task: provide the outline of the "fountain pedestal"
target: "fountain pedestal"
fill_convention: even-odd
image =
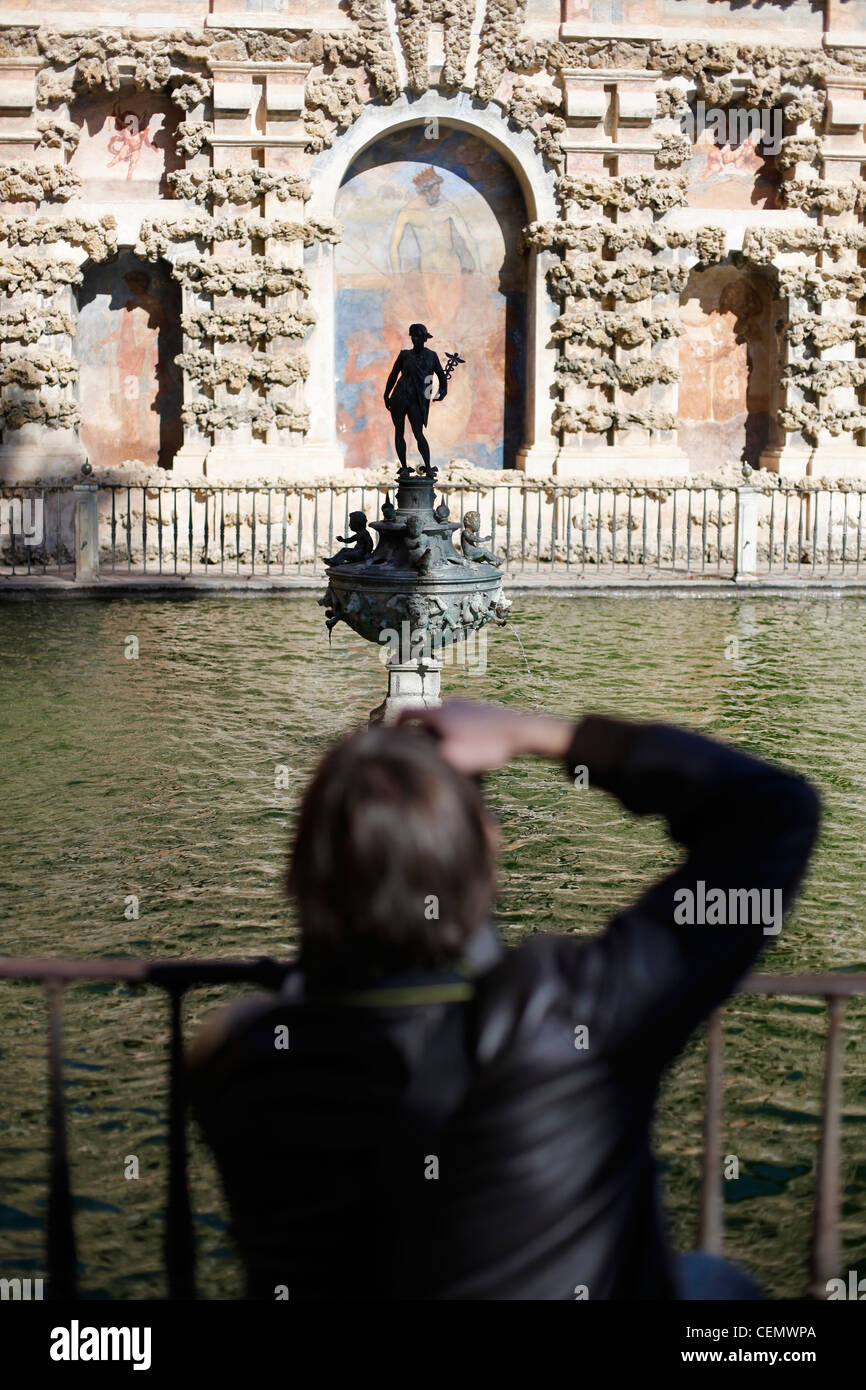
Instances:
[[[370,723],[393,723],[404,708],[430,708],[441,704],[440,690],[442,663],[430,657],[421,656],[413,660],[403,661],[389,659],[386,665],[388,684],[386,697],[382,704],[370,713]]]
[[[388,693],[371,718],[392,721],[400,709],[439,704],[442,647],[460,642],[492,621],[504,624],[510,603],[503,592],[498,558],[482,547],[477,513],[467,512],[462,521],[451,521],[445,498],[434,508],[435,477],[400,472],[396,481],[396,506],[386,497],[380,520],[370,523],[378,542],[374,550],[364,513],[351,513],[352,542],[327,562],[328,587],[320,603],[325,609],[328,630],[343,621],[365,639],[387,647]],[[453,535],[462,529],[460,551],[455,548]]]

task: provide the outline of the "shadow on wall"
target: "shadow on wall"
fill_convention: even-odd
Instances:
[[[377,465],[394,456],[392,425],[381,399],[388,372],[399,350],[409,346],[408,325],[416,320],[425,323],[433,337],[428,345],[444,360],[446,352],[458,352],[465,360],[452,377],[446,402],[432,406],[429,433],[434,464],[457,456],[489,468],[512,467],[524,441],[526,385],[526,258],[519,254],[519,234],[528,219],[522,194],[513,172],[495,150],[478,137],[440,124],[434,138],[423,123],[385,136],[362,153],[347,172],[337,199],[336,214],[345,231],[336,251],[336,317],[337,430],[347,468]]]
[[[770,278],[723,266],[694,271],[681,298],[682,333],[679,351],[679,443],[688,455],[692,471],[712,470],[722,464],[746,462],[757,468],[763,451],[776,443],[774,392],[780,369],[779,345],[773,329],[773,283]]]
[[[145,262],[126,249],[110,264],[86,264],[83,282],[77,293],[77,324],[72,350],[79,365],[78,397],[83,421],[79,432],[91,464],[105,468],[135,461],[170,469],[183,437],[181,414],[183,394],[182,373],[173,360],[181,350],[181,291],[164,262]]]

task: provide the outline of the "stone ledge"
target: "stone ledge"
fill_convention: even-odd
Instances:
[[[765,468],[756,470],[745,480],[740,466],[735,463],[711,472],[645,475],[641,477],[612,473],[600,476],[536,475],[517,470],[490,470],[457,459],[440,467],[435,485],[469,490],[512,487],[545,490],[588,489],[647,492],[710,488],[734,489],[745,486],[767,495],[794,489],[804,492],[866,493],[866,458],[862,459],[863,476],[780,474]],[[174,488],[206,491],[224,488],[235,491],[294,489],[310,493],[334,488],[344,490],[395,491],[395,463],[368,469],[351,469],[329,474],[237,477],[224,480],[202,474],[178,475],[166,470],[96,469],[84,480],[78,469],[71,469],[67,475],[36,476],[19,481],[0,478],[0,489],[69,488],[86,480],[102,488]],[[804,468],[808,456],[802,455]]]
[[[819,578],[781,579],[772,575],[736,580],[732,577],[688,579],[682,576],[628,577],[616,574],[581,578],[571,572],[551,575],[505,572],[502,577],[509,595],[564,597],[635,597],[699,599],[733,598],[745,592],[758,597],[785,597],[799,599],[813,597],[852,598],[866,595],[866,579]],[[110,599],[134,596],[180,599],[237,596],[264,598],[320,597],[327,582],[325,574],[316,575],[242,579],[229,577],[208,579],[164,576],[112,576],[108,574],[95,583],[80,583],[54,576],[12,576],[0,573],[0,602],[65,599]]]

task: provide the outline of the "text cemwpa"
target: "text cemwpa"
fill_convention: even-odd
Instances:
[[[698,880],[694,889],[683,887],[674,892],[674,922],[678,925],[761,925],[765,935],[776,935],[780,932],[783,916],[782,889],[708,888],[704,880]]]
[[[56,1361],[132,1361],[134,1370],[148,1370],[151,1365],[151,1329],[147,1327],[108,1327],[80,1326],[78,1320],[72,1320],[69,1327],[55,1327],[51,1333],[50,1358]]]

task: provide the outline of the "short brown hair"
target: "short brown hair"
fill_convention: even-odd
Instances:
[[[452,769],[439,754],[433,737],[419,729],[376,727],[353,734],[326,753],[304,795],[285,884],[299,906],[302,964],[308,973],[335,978],[432,968],[458,957],[469,936],[489,917],[495,893],[495,851],[491,826],[478,785]]]

